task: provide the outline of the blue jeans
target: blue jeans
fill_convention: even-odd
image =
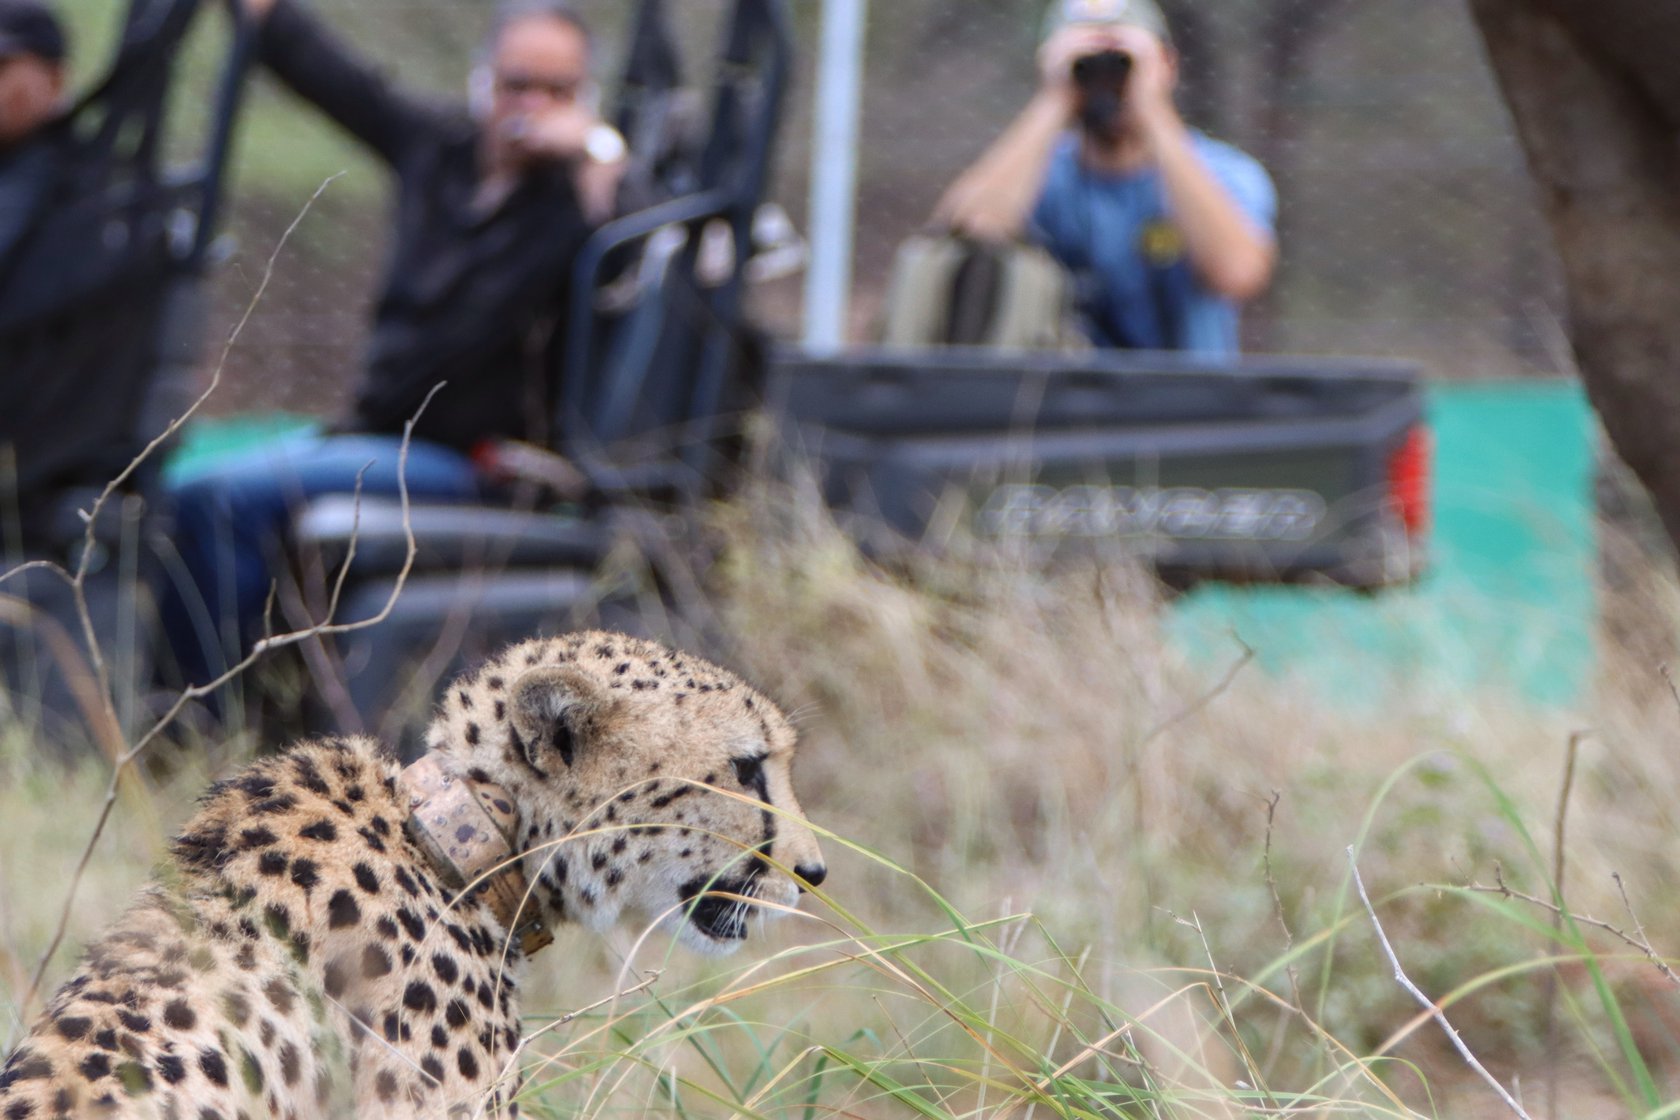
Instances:
[[[238,661],[259,637],[285,529],[295,508],[320,495],[355,492],[359,474],[363,496],[399,495],[399,436],[305,434],[288,436],[231,460],[222,460],[169,485],[175,516],[175,545],[182,564],[162,597],[163,624],[180,668],[190,684],[204,683]],[[469,501],[481,497],[475,467],[465,455],[441,445],[411,440],[402,473],[411,499]]]

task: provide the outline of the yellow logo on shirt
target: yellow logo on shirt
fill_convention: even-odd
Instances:
[[[1176,226],[1164,219],[1145,224],[1139,235],[1139,249],[1146,260],[1152,265],[1158,267],[1168,266],[1178,261],[1185,254],[1182,235]]]

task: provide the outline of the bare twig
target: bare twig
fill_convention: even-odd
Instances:
[[[1668,664],[1664,663],[1659,665],[1659,671],[1665,680],[1674,699],[1677,707],[1680,707],[1680,686],[1676,686],[1676,682]]]
[[[73,574],[56,564],[28,564],[24,568],[43,567],[56,572],[68,582],[98,688],[103,723],[119,723],[109,677],[85,590],[100,514],[109,501],[136,472],[193,417],[219,386],[230,352],[267,290],[280,254],[313,205],[338,175],[324,179],[280,237],[267,260],[261,282],[226,340],[207,386],[182,414],[172,419],[102,490],[89,509],[80,512],[85,525],[81,554]],[[70,882],[54,933],[41,957],[21,1004],[26,1007],[35,1000],[50,961],[66,934],[76,893],[114,808],[117,796],[136,757],[169,726],[189,702],[208,694],[245,670],[254,658],[247,659],[209,685],[185,690],[164,716],[132,746],[113,757],[113,769],[101,810]]]
[[[1271,860],[1272,840],[1275,823],[1275,814],[1281,799],[1281,792],[1274,790],[1266,805],[1267,814],[1263,856],[1264,879],[1269,889],[1274,906],[1274,913],[1285,937],[1286,950],[1293,950],[1294,946],[1293,934],[1288,922],[1274,875]],[[1293,979],[1293,968],[1290,973]]]
[[[1565,848],[1565,830],[1567,811],[1573,785],[1579,749],[1582,742],[1591,736],[1587,731],[1578,731],[1571,734],[1567,746],[1564,774],[1554,819],[1553,840],[1553,875],[1554,891],[1561,905],[1564,899]]]
[[[97,552],[94,546],[100,516],[104,508],[134,474],[192,418],[219,387],[230,352],[266,292],[280,254],[313,205],[339,175],[334,174],[320,184],[278,240],[267,261],[259,285],[224,344],[207,385],[189,407],[167,424],[162,432],[150,440],[126,466],[105,485],[89,509],[78,511],[84,523],[82,545],[74,572],[52,561],[30,561],[0,574],[0,583],[29,570],[47,570],[59,576],[71,588],[72,598],[87,651],[101,706],[105,709],[98,723],[115,726],[119,723],[107,667],[85,592],[90,562]]]
[[[361,519],[361,497],[366,471],[373,465],[370,460],[357,471],[352,492],[353,513],[351,530],[344,557],[334,580],[324,619],[336,617],[343,589],[351,572],[356,555]]]
[[[171,706],[116,762],[100,813],[69,884],[55,931],[42,955],[22,1003],[26,1006],[34,1002],[52,957],[65,937],[77,891],[113,810],[119,785],[131,765],[191,702],[209,696],[248,670],[255,662],[269,652],[325,636],[352,632],[379,624],[389,616],[409,577],[417,550],[410,517],[410,501],[406,478],[406,463],[414,426],[443,384],[434,385],[405,426],[399,450],[397,478],[407,547],[405,560],[381,610],[372,617],[352,623],[323,622],[303,629],[269,637],[257,643],[242,660],[209,682],[183,690]]]
[[[1567,746],[1564,772],[1554,819],[1552,880],[1554,896],[1560,907],[1553,915],[1553,934],[1562,933],[1563,909],[1567,905],[1564,890],[1566,863],[1565,831],[1568,805],[1573,785],[1580,744],[1590,733],[1583,731],[1571,733]],[[1548,1057],[1545,1080],[1547,1113],[1557,1116],[1558,1075],[1556,998],[1558,987],[1558,978],[1554,969],[1546,974],[1543,986],[1543,1033],[1545,1052]]]
[[[1205,709],[1227,690],[1241,671],[1255,656],[1254,650],[1233,632],[1232,637],[1242,649],[1241,655],[1214,686],[1192,702],[1146,732],[1131,751],[1128,763],[1133,796],[1135,819],[1140,832],[1149,833],[1152,808],[1149,777],[1151,773],[1146,754],[1151,744],[1172,728]],[[1159,895],[1157,876],[1150,863],[1146,862],[1141,876],[1145,898],[1153,899]],[[1147,680],[1146,687],[1153,690]]]
[[[1395,980],[1436,1020],[1465,1061],[1489,1086],[1493,1088],[1508,1107],[1523,1120],[1532,1120],[1520,1104],[1481,1063],[1464,1042],[1438,1005],[1432,1000],[1407,977],[1371,903],[1357,865],[1353,845],[1346,847],[1348,860],[1359,895],[1372,922],[1382,948],[1392,967]]]
[[[1662,958],[1644,937],[1642,928],[1634,935],[1604,920],[1583,914],[1563,911],[1554,903],[1513,888],[1504,882],[1502,871],[1495,865],[1496,886],[1490,887],[1473,883],[1463,888],[1474,893],[1497,893],[1504,897],[1519,900],[1559,916],[1567,916],[1570,921],[1602,930],[1645,955],[1676,987],[1680,989],[1680,977]],[[1621,885],[1620,873],[1613,873],[1613,878]],[[1627,900],[1624,892],[1624,905]]]
[[[50,560],[32,560],[17,564],[0,574],[0,586],[12,579],[33,571],[44,571],[58,576],[67,582],[73,579],[70,573],[62,566]]]
[[[1154,740],[1171,728],[1204,710],[1229,688],[1243,668],[1256,656],[1255,650],[1233,632],[1232,637],[1242,649],[1242,653],[1216,685],[1189,705],[1157,725],[1143,736],[1136,749],[1140,752]]]
[[[1635,925],[1636,939],[1632,943],[1643,950],[1647,956],[1665,977],[1680,987],[1680,977],[1654,952],[1647,939],[1641,922],[1633,908],[1620,872],[1612,872],[1612,877],[1618,887],[1624,906]]]
[[[1217,964],[1198,915],[1192,910],[1191,921],[1171,915],[1177,923],[1195,931],[1202,945],[1212,979],[1214,1001],[1229,1030],[1231,1042],[1243,1063],[1249,1083],[1258,1092],[1265,1096],[1268,1110],[1277,1110],[1280,1104],[1265,1083],[1239,1028],[1224,985],[1222,972]]]
[[[1285,936],[1286,955],[1293,954],[1294,940],[1274,874],[1271,857],[1276,812],[1281,800],[1281,792],[1274,790],[1266,803],[1267,814],[1263,856],[1263,874],[1272,898],[1275,916]],[[1304,1004],[1299,985],[1299,971],[1292,962],[1285,970],[1295,1011],[1305,1019]],[[1281,1020],[1265,1063],[1268,1069],[1278,1057],[1285,1042],[1287,1020]]]
[[[568,1012],[528,1033],[521,1041],[521,1046],[527,1045],[535,1039],[570,1023],[576,1019],[609,1005],[625,997],[639,993],[652,987],[662,976],[663,969],[651,969],[645,971],[641,981],[585,1006]]]
[[[89,565],[96,551],[93,547],[99,517],[104,507],[128,480],[197,413],[219,386],[231,351],[267,290],[280,254],[313,205],[342,172],[323,180],[279,238],[266,263],[259,285],[225,342],[208,384],[191,405],[166,425],[103,489],[89,510],[80,512],[85,524],[83,544],[73,580],[75,603],[97,680],[113,721],[115,717],[109,676],[84,590]]]

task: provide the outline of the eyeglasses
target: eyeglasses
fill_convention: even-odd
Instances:
[[[577,99],[585,84],[583,80],[574,78],[553,79],[515,71],[504,71],[495,75],[495,87],[501,95],[516,97],[528,94],[541,94],[555,101],[569,102]]]

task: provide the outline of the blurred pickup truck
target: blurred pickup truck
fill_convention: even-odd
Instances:
[[[1146,558],[1171,585],[1212,578],[1250,582],[1322,581],[1368,589],[1409,582],[1422,572],[1428,553],[1430,445],[1418,368],[1388,361],[1255,357],[1215,363],[1185,355],[1129,352],[1007,353],[971,348],[853,349],[820,358],[790,348],[773,356],[766,397],[789,442],[816,466],[825,498],[869,548],[935,545],[954,532],[1021,549],[1030,560],[1116,549]]]

